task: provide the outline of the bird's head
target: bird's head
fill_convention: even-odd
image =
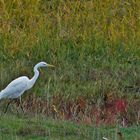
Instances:
[[[37,68],[42,67],[56,67],[53,65],[51,65],[45,62],[40,62],[37,64],[36,65],[35,67]]]

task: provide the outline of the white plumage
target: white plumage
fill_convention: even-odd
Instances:
[[[31,88],[32,88],[36,81],[39,75],[39,73],[38,68],[41,67],[55,67],[52,65],[48,64],[44,62],[39,62],[41,63],[36,64],[34,68],[34,76],[30,79],[27,77],[26,76],[22,76],[14,80],[9,84],[8,84],[6,88],[0,92],[0,99],[5,98],[17,98],[21,96],[25,91]]]
[[[28,88],[28,82],[30,81],[28,77],[24,76],[20,77],[12,81],[5,89],[0,92],[0,99],[5,98],[17,98],[23,94]]]

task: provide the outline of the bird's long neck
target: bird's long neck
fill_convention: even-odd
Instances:
[[[35,83],[39,75],[38,67],[37,64],[34,68],[34,76],[30,79],[29,88],[31,88]]]

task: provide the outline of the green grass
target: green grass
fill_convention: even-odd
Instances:
[[[139,87],[140,71],[140,61],[139,32],[135,29],[140,29],[138,22],[139,12],[133,8],[139,6],[139,1],[131,2],[123,2],[109,1],[107,0],[103,2],[97,1],[77,1],[73,2],[67,1],[54,1],[52,2],[43,0],[41,1],[37,1],[31,0],[31,4],[26,0],[24,2],[20,1],[6,1],[0,2],[2,14],[0,19],[2,24],[0,28],[0,68],[1,74],[0,83],[0,89],[7,85],[11,80],[21,75],[28,75],[31,77],[33,74],[32,69],[35,64],[40,61],[46,61],[57,66],[54,71],[48,69],[48,75],[44,70],[41,74],[41,76],[33,91],[37,94],[40,94],[48,92],[52,95],[62,94],[67,96],[69,93],[73,97],[77,97],[77,95],[81,95],[90,96],[94,95],[101,96],[110,91],[120,96],[125,95],[124,91],[121,89],[127,86]]]
[[[94,139],[98,140],[102,139],[103,136],[112,139],[119,140],[119,138],[117,134],[117,132],[121,132],[122,135],[124,139],[129,140],[138,140],[140,137],[140,127],[138,126],[125,127],[125,128],[117,126],[115,127],[110,127],[102,126],[98,127],[96,126],[80,125],[72,122],[59,120],[48,119],[48,118],[43,116],[43,117],[38,115],[34,117],[24,116],[17,117],[13,115],[7,114],[9,115],[2,116],[0,119],[0,139],[7,139],[12,140],[16,139],[16,140],[20,139],[22,140],[26,139],[27,140],[31,139],[42,140],[47,139],[51,140],[60,139],[73,139],[77,140],[84,139]]]
[[[42,0],[38,1],[34,0],[23,0],[8,1],[0,1],[0,59],[0,91],[11,81],[21,75],[33,76],[33,68],[36,63],[40,61],[45,61],[56,66],[54,70],[49,69],[40,71],[40,76],[35,85],[27,94],[23,95],[23,101],[28,102],[25,98],[31,96],[35,98],[32,106],[37,108],[38,112],[42,112],[46,105],[39,109],[38,105],[39,103],[47,100],[47,105],[51,106],[54,104],[60,113],[63,113],[63,108],[69,102],[77,108],[77,100],[80,96],[86,103],[86,108],[84,110],[85,115],[89,116],[93,119],[88,110],[95,107],[102,108],[105,104],[105,96],[110,96],[113,98],[108,98],[107,103],[117,99],[122,99],[127,100],[127,111],[125,115],[130,122],[130,124],[139,124],[140,120],[138,116],[140,108],[140,96],[136,89],[140,88],[140,28],[139,20],[140,14],[140,4],[139,0],[132,1],[128,1],[105,0],[101,2],[100,0],[92,1],[85,0],[81,1],[58,0],[52,1]],[[10,130],[12,136],[15,138],[15,136],[20,137],[17,133],[16,127],[14,132]],[[132,128],[124,128],[126,132]],[[36,106],[35,100],[40,101]],[[25,121],[23,117],[20,121]],[[66,113],[68,111],[66,107],[65,109]],[[50,113],[51,118],[54,115]]]

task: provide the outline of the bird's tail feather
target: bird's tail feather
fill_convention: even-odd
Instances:
[[[4,98],[3,97],[3,93],[4,95],[3,91],[3,89],[0,93],[0,99]]]

